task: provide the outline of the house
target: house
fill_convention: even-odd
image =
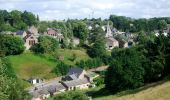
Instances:
[[[43,81],[43,79],[35,78],[29,78],[28,81],[29,83],[34,84],[42,83]]]
[[[27,36],[27,32],[23,30],[19,30],[16,32],[16,36],[18,36],[22,38],[25,38],[23,37]]]
[[[28,30],[28,34],[32,34],[36,36],[38,35],[38,30],[35,26],[31,26]]]
[[[53,28],[49,28],[48,27],[47,32],[44,33],[44,34],[57,39],[60,41],[64,38],[62,34],[58,32],[54,29]]]
[[[43,100],[50,97],[50,93],[45,89],[41,89],[43,90],[36,90],[30,93],[31,97],[32,95],[32,100]]]
[[[30,49],[31,47],[37,43],[38,43],[38,40],[36,36],[32,34],[28,34],[28,35],[24,37],[25,44],[24,45],[26,48],[26,50]]]
[[[88,89],[90,84],[90,81],[88,79],[84,78],[85,79],[77,79],[69,81],[62,82],[60,83],[67,88],[65,89],[69,91],[70,90],[83,89]]]
[[[47,89],[51,96],[54,95],[55,95],[59,93],[67,91],[66,90],[66,88],[60,83],[56,83],[58,84],[50,85]]]
[[[111,50],[116,47],[119,47],[119,42],[115,39],[111,37],[107,38],[106,39],[106,49]]]
[[[98,75],[100,74],[95,74],[94,72],[90,72],[84,76],[91,82],[93,82],[94,79],[100,76]]]
[[[122,39],[119,37],[115,37],[115,38],[119,43],[119,48],[127,48],[128,46],[128,42],[123,39]]]
[[[80,68],[71,68],[67,74],[63,79],[64,81],[68,81],[72,80],[81,79],[85,78],[86,71]]]

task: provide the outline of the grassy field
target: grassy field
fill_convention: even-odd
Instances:
[[[77,61],[89,59],[89,57],[84,49],[78,50],[63,49],[62,49],[59,49],[58,52],[58,54],[62,55],[63,57],[64,55],[64,62],[67,64],[71,65],[75,65],[75,64]],[[76,59],[73,61],[69,60],[73,57],[74,53],[76,55]]]
[[[159,82],[151,84],[145,86],[135,90],[131,90],[118,93],[118,94],[113,95],[103,96],[95,98],[93,99],[96,100],[170,100],[170,81],[162,81],[160,82]]]
[[[56,66],[56,62],[52,61],[51,60],[41,56],[33,54],[34,53],[26,52],[28,53],[24,53],[20,55],[9,56],[9,58],[16,73],[19,78],[26,79],[32,77],[37,77],[44,78],[53,77],[53,76],[50,72],[52,68]]]
[[[19,55],[10,56],[7,58],[9,58],[16,73],[19,78],[23,79],[27,79],[31,77],[35,77],[48,79],[56,77],[57,76],[53,73],[51,73],[51,70],[57,65],[57,61],[55,61],[54,57],[53,57],[49,55],[37,55],[27,51],[27,52],[24,53]],[[82,59],[87,59],[90,57],[86,54],[85,50],[77,50],[59,49],[57,53],[63,56],[64,56],[64,58],[63,62],[70,65],[74,65],[76,61],[78,61]],[[71,57],[72,59],[73,54],[76,55],[76,59],[73,61],[70,60]]]

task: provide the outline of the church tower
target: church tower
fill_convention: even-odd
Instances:
[[[110,27],[109,22],[108,22],[106,30],[106,36],[104,36],[108,38],[109,37],[113,37],[112,32]]]

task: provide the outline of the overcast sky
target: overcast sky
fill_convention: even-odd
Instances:
[[[5,9],[9,11],[14,10],[19,10],[23,11],[25,10],[35,13],[33,14],[38,14],[40,18],[40,20],[60,20],[70,18],[93,18],[91,17],[100,18],[98,17],[104,18],[108,18],[110,14],[121,15],[136,18],[141,18],[160,17],[170,17],[170,0],[0,0],[0,9]]]

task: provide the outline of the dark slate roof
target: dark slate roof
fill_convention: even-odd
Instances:
[[[66,89],[62,84],[56,84],[56,91],[57,91],[61,90]]]
[[[57,83],[59,84],[51,85],[48,87],[47,86],[47,90],[51,93],[54,93],[64,89],[66,89],[61,83]]]
[[[43,89],[39,91],[40,96],[41,94],[45,94],[46,95],[50,93],[45,89]]]
[[[68,76],[73,80],[77,79],[78,77],[75,75],[77,74],[73,74]]]
[[[79,68],[71,68],[67,74],[68,76],[74,74],[77,76],[75,77],[79,77],[79,76],[83,71],[83,69]]]
[[[16,35],[24,35],[22,34],[26,31],[22,30],[18,30],[16,33]]]
[[[30,93],[30,96],[31,94],[34,98],[38,98],[40,95],[44,95],[45,94],[46,95],[50,93],[45,89],[40,89],[42,90],[37,90]]]
[[[66,87],[70,87],[74,86],[81,85],[89,83],[89,81],[85,78],[83,79],[78,79],[70,81],[63,82],[63,83]]]
[[[51,93],[55,93],[56,91],[56,85],[51,85],[46,89]]]

